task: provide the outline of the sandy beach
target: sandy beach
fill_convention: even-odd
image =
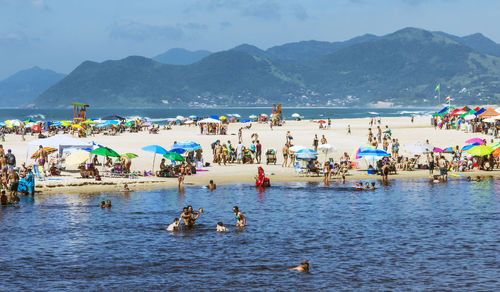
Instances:
[[[191,125],[175,126],[170,130],[161,130],[159,134],[150,134],[145,131],[137,133],[124,133],[113,136],[98,135],[81,139],[88,142],[93,141],[113,149],[119,153],[135,153],[140,156],[132,160],[132,171],[152,170],[153,154],[141,150],[142,147],[157,143],[167,149],[176,141],[195,141],[203,147],[203,160],[212,164],[204,169],[207,170],[185,178],[185,185],[206,185],[211,178],[218,184],[231,183],[253,183],[257,170],[257,164],[231,164],[219,166],[212,163],[212,156],[211,143],[217,140],[224,142],[229,141],[236,145],[238,138],[237,133],[242,123],[229,124],[228,135],[201,135],[198,127]],[[337,161],[345,151],[351,156],[358,147],[366,145],[370,118],[360,119],[333,119],[331,129],[319,129],[319,124],[311,120],[295,121],[287,121],[284,126],[270,128],[268,123],[253,123],[251,129],[243,129],[243,145],[248,146],[251,141],[251,135],[256,132],[263,147],[263,166],[271,182],[314,181],[319,183],[323,177],[310,176],[306,177],[296,175],[292,166],[285,168],[281,166],[283,159],[281,150],[284,145],[286,132],[291,131],[294,144],[312,148],[313,137],[316,133],[320,140],[323,134],[329,143],[336,147],[337,151],[330,156]],[[146,177],[131,178],[113,178],[105,177],[99,182],[92,179],[81,179],[75,167],[68,167],[68,171],[63,172],[61,177],[50,177],[45,180],[37,180],[36,191],[42,194],[75,192],[76,193],[112,191],[119,189],[126,183],[134,190],[163,188],[177,186],[177,178]],[[392,137],[398,139],[401,145],[429,140],[431,145],[442,148],[459,145],[464,146],[466,140],[475,137],[491,140],[492,136],[453,130],[436,130],[430,126],[430,117],[416,117],[412,124],[409,117],[400,117],[396,118],[382,118],[381,127],[389,126],[393,133]],[[26,143],[38,139],[34,136],[27,135],[23,142],[20,135],[6,135],[6,141],[2,143],[5,149],[11,149],[16,156],[18,165],[25,161],[26,151]],[[428,170],[417,170],[398,173],[389,177],[391,179],[415,177],[429,177]],[[380,179],[376,176],[368,176],[365,171],[353,169],[349,171],[348,180],[361,179]],[[277,165],[265,165],[265,150],[270,148],[277,150]],[[496,170],[491,172],[469,172],[469,175],[499,176],[500,171]],[[159,168],[161,157],[157,155],[155,169]],[[351,126],[352,135],[347,135],[347,125]],[[28,158],[27,165],[33,164],[34,160]],[[324,155],[320,155],[319,160],[324,161]],[[425,158],[421,160],[425,164]]]

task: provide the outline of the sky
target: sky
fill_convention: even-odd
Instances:
[[[111,59],[120,59],[130,55],[154,56],[172,48],[201,49],[213,51],[226,50],[244,43],[255,45],[262,49],[285,43],[306,40],[341,41],[368,33],[384,35],[406,27],[416,27],[434,31],[442,31],[460,36],[479,32],[500,44],[500,1],[496,0],[134,0],[0,0],[0,81],[20,70],[36,66],[68,74],[85,60],[100,62]]]

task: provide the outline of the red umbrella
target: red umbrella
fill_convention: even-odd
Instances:
[[[320,120],[316,123],[322,123],[320,124],[327,123],[323,120]]]
[[[37,132],[41,131],[42,130],[40,126],[41,125],[34,125],[31,127],[32,131]]]

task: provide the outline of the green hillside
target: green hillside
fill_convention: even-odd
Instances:
[[[456,38],[415,28],[407,28],[382,37],[368,35],[342,43],[302,42],[272,48],[265,51],[249,45],[243,45],[233,49],[212,54],[195,63],[188,65],[165,65],[147,58],[134,56],[119,60],[100,63],[84,62],[60,82],[48,89],[35,100],[35,105],[66,106],[70,100],[76,99],[99,107],[120,106],[130,107],[185,106],[217,106],[263,105],[273,102],[281,102],[290,105],[362,105],[381,101],[401,105],[435,105],[438,101],[434,96],[434,87],[441,82],[443,96],[452,95],[455,100],[466,102],[483,103],[500,103],[500,58],[480,52]]]

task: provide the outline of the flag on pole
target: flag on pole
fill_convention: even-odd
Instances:
[[[445,99],[446,101],[450,101],[450,96],[447,96]]]
[[[435,89],[435,93],[436,92],[440,91],[440,84],[438,84]]]

